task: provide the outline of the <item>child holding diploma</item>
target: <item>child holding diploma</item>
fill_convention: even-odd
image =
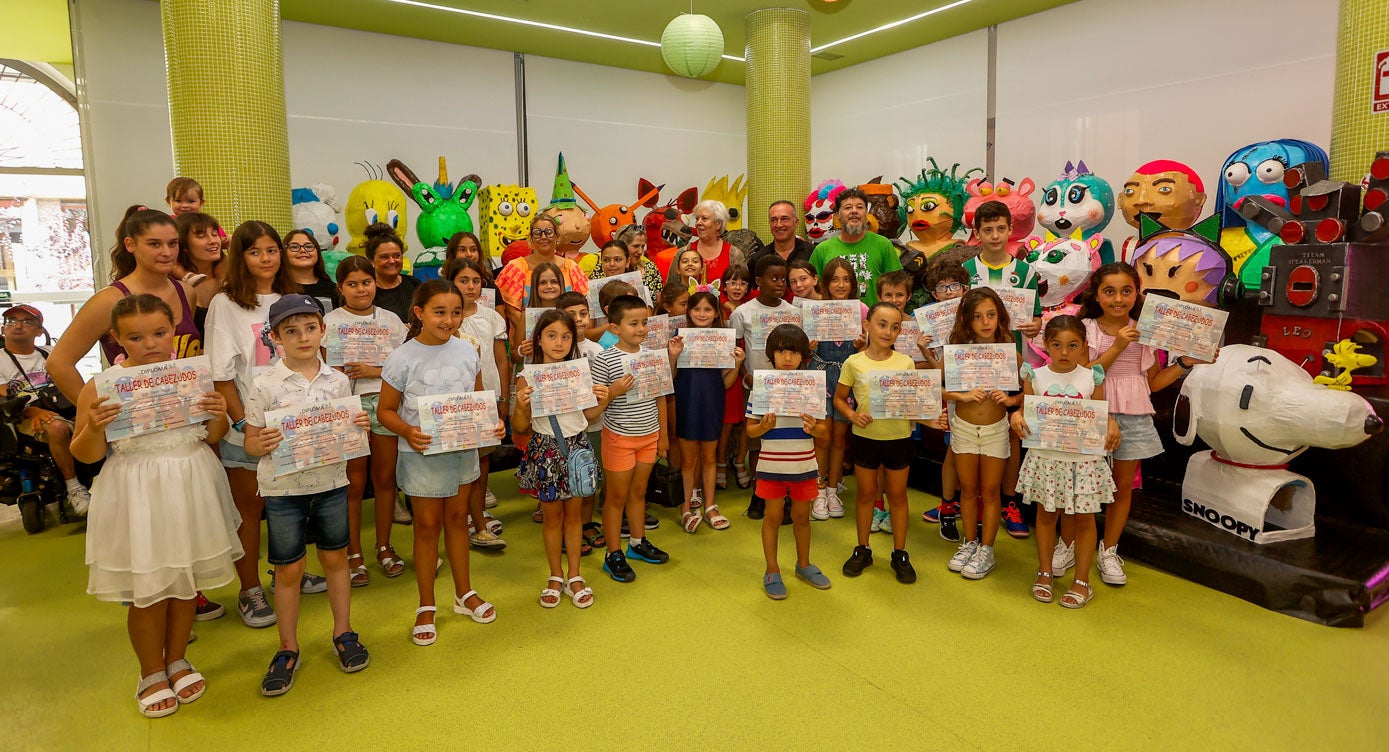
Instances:
[[[333,619],[332,642],[343,672],[357,672],[368,666],[368,653],[350,624],[350,579],[346,552],[350,541],[346,464],[345,460],[277,476],[271,454],[285,439],[280,427],[266,425],[265,412],[339,399],[352,396],[351,380],[319,359],[325,324],[319,302],[306,294],[285,295],[270,306],[268,323],[273,341],[285,351],[282,359],[256,378],[246,406],[245,447],[246,455],[259,458],[257,470],[258,492],[265,498],[268,536],[268,562],[273,565],[276,584],[274,596],[280,644],[260,687],[264,696],[280,696],[290,691],[300,666],[297,626],[301,594],[299,585],[305,570],[306,542],[314,541],[325,575]],[[366,411],[358,411],[351,420],[363,432],[371,426]]]
[[[850,422],[846,415],[834,408],[834,394],[844,362],[865,345],[862,336],[853,339],[837,341],[818,341],[812,344],[814,367],[826,372],[827,404],[829,420],[829,430],[826,436],[815,439],[817,462],[819,468],[818,493],[811,510],[812,517],[817,520],[843,517],[845,512],[839,493],[843,472],[845,448],[849,432]],[[819,299],[824,300],[859,300],[857,277],[846,258],[840,257],[828,261],[819,279]],[[881,513],[875,508],[872,529],[891,532],[891,525],[882,525],[888,518],[885,509]],[[862,316],[866,318],[867,306],[860,302]]]
[[[210,447],[228,430],[224,398],[214,391],[201,396],[199,406],[213,416],[210,421],[106,443],[105,428],[121,413],[121,405],[97,395],[95,379],[84,386],[77,398],[78,414],[71,449],[76,460],[89,463],[106,460],[93,485],[87,523],[86,562],[89,568],[88,592],[103,601],[128,602],[127,629],[141,672],[135,695],[141,714],[148,718],[164,717],[202,696],[207,683],[184,657],[193,621],[197,590],[221,587],[236,577],[233,562],[244,554],[235,532],[240,522],[225,475]],[[112,308],[109,335],[125,349],[127,359],[106,372],[170,360],[175,332],[172,307],[153,294],[136,294],[119,299]]]

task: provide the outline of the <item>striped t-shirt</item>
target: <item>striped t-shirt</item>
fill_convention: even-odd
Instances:
[[[604,412],[603,419],[604,427],[619,435],[630,436],[645,436],[661,429],[656,398],[636,399],[633,391],[627,391],[610,403]],[[612,347],[590,359],[592,378],[595,385],[609,386],[625,375],[622,359],[626,354],[620,347]]]
[[[757,479],[776,481],[795,482],[815,479],[819,476],[813,438],[803,430],[803,423],[801,417],[777,416],[776,426],[761,437],[761,447],[755,474]],[[761,416],[754,415],[750,409],[746,414],[747,418],[760,420]]]

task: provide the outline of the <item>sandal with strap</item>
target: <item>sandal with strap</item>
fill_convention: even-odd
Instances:
[[[405,572],[405,564],[396,553],[392,546],[388,545],[386,546],[378,546],[376,554],[378,563],[382,568],[385,574],[389,578],[397,577]]]
[[[581,576],[575,576],[568,579],[564,586],[564,594],[569,596],[576,607],[582,609],[590,607],[593,603],[594,598],[594,594],[591,588],[586,585],[586,580]],[[576,590],[572,587],[576,581],[584,586]]]
[[[503,523],[490,512],[484,511],[484,529],[490,532],[494,535],[500,535],[503,530]]]
[[[495,607],[491,603],[484,600],[475,608],[469,608],[465,602],[472,597],[482,598],[475,590],[470,590],[462,596],[455,598],[454,609],[455,613],[468,616],[474,621],[480,624],[487,624],[495,621],[497,615]],[[483,617],[482,614],[491,610],[490,616]]]
[[[361,644],[358,633],[350,631],[345,631],[332,640],[342,671],[346,673],[353,673],[366,668],[369,662],[368,650]]]
[[[194,702],[202,696],[206,690],[206,682],[204,676],[200,673],[185,659],[179,659],[166,666],[166,674],[169,678],[173,692],[175,693],[180,704],[186,704]],[[190,696],[184,697],[182,693],[193,685],[200,683],[204,685]],[[174,675],[182,672],[184,673],[175,680]]]
[[[561,601],[561,590],[551,587],[550,583],[559,583],[563,586],[564,580],[562,577],[553,575],[548,578],[546,587],[541,592],[539,599],[540,605],[545,608],[552,609],[558,606]]]
[[[688,533],[693,534],[696,532],[703,518],[698,511],[691,511],[682,513],[681,517],[683,529]]]
[[[752,480],[745,462],[735,462],[734,466],[737,484],[740,489],[748,489],[752,484]]]
[[[585,522],[582,527],[582,531],[589,539],[589,541],[593,548],[604,548],[606,545],[606,540],[601,525],[595,522]]]
[[[730,527],[730,521],[721,513],[716,505],[709,505],[705,511],[705,519],[711,527],[716,530],[724,530]]]
[[[431,623],[415,625],[412,630],[412,640],[416,645],[423,646],[433,645],[437,638],[437,628],[435,623]],[[424,613],[430,613],[437,612],[437,606],[421,606],[415,612],[417,617]],[[421,638],[421,634],[428,634],[428,638]]]
[[[263,696],[271,697],[283,695],[291,689],[298,671],[301,665],[299,651],[281,650],[276,653],[262,682],[261,692]]]
[[[1078,593],[1073,590],[1069,590],[1060,597],[1060,605],[1069,609],[1078,609],[1083,607],[1094,597],[1094,593],[1088,581],[1076,579],[1073,583],[1072,588],[1079,586],[1085,588],[1085,593]]]
[[[353,567],[349,563],[354,559],[364,562],[364,558],[362,554],[351,554],[347,557],[349,564],[349,570],[351,577],[351,587],[362,587],[368,585],[370,581],[369,573],[364,563]]]
[[[531,516],[532,522],[539,524],[543,523],[544,519],[544,514],[542,509],[538,502],[536,509]]]
[[[1040,579],[1045,578],[1047,583],[1036,582],[1032,585],[1031,590],[1032,597],[1036,600],[1043,603],[1051,603],[1053,600],[1053,586],[1052,584],[1053,576],[1051,572],[1036,571],[1035,576]]]
[[[167,672],[160,671],[141,678],[137,684],[136,697],[140,712],[145,718],[161,718],[172,714],[178,710],[179,706],[175,692],[167,686],[146,696],[141,694],[160,683],[168,683]],[[175,701],[171,706],[161,709],[153,709],[153,706],[168,700]]]

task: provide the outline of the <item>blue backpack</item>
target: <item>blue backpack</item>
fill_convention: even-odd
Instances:
[[[564,460],[567,468],[570,495],[575,498],[591,496],[597,492],[599,473],[592,450],[588,448],[577,449],[571,452],[556,416],[549,416],[549,420],[557,442],[561,456]]]

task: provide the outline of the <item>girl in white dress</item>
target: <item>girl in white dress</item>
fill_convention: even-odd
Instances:
[[[77,424],[71,447],[75,458],[88,463],[107,459],[93,486],[85,550],[89,573],[88,592],[105,601],[128,602],[128,632],[141,668],[136,700],[146,717],[163,717],[203,695],[207,683],[184,657],[194,616],[196,592],[224,586],[235,577],[234,562],[244,554],[235,532],[240,522],[223,469],[210,447],[228,430],[225,399],[213,391],[198,396],[196,403],[213,417],[204,423],[116,440],[108,445],[105,428],[121,417],[122,405],[97,395],[94,381],[87,383],[79,394]],[[175,329],[171,307],[156,296],[141,293],[118,300],[111,314],[111,336],[126,349],[127,359],[106,372],[171,360]]]

